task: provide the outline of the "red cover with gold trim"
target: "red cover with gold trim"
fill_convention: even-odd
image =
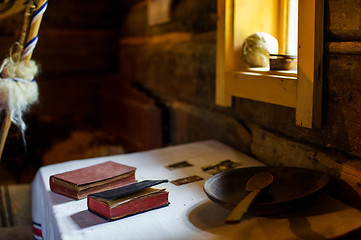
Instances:
[[[53,175],[50,178],[50,186],[52,191],[75,199],[80,199],[85,197],[89,194],[106,190],[135,182],[135,172],[136,168],[110,161],[75,170]]]

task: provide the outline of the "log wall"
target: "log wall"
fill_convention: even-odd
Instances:
[[[361,68],[360,49],[361,31],[360,26],[361,1],[345,0],[340,1],[332,0],[325,0],[325,36],[324,75],[322,125],[322,129],[307,129],[296,126],[294,109],[274,105],[240,98],[234,99],[232,108],[222,108],[214,104],[215,94],[216,25],[216,1],[186,1],[173,1],[171,22],[153,27],[147,27],[146,3],[134,4],[125,15],[120,28],[119,53],[119,69],[124,81],[132,82],[158,100],[159,104],[165,106],[167,118],[165,123],[169,128],[167,140],[169,144],[175,144],[211,138],[215,138],[240,149],[271,165],[302,166],[326,171],[348,183],[357,194],[361,195],[360,183],[361,137],[360,113],[361,109],[361,84],[359,72]]]
[[[104,0],[100,6],[98,1],[87,1],[86,7],[81,1],[55,0],[50,3],[41,28],[38,46],[33,56],[42,64],[42,73],[38,79],[42,100],[29,112],[29,119],[34,119],[33,130],[29,127],[29,136],[41,136],[49,141],[63,134],[64,130],[79,127],[104,128],[102,110],[106,109],[100,100],[99,89],[110,86],[113,96],[122,100],[121,87],[124,83],[132,86],[153,100],[161,111],[163,146],[213,138],[219,140],[272,165],[302,166],[326,171],[346,183],[356,195],[361,195],[361,126],[360,122],[361,104],[361,19],[361,2],[353,0],[325,0],[325,48],[324,63],[322,128],[314,130],[295,126],[295,111],[289,108],[238,98],[233,100],[233,108],[225,108],[215,105],[216,26],[217,16],[217,0],[172,0],[171,22],[151,27],[147,23],[147,5],[145,0],[129,1]],[[19,15],[0,22],[0,52],[6,55],[9,47],[16,38]],[[116,107],[114,116],[125,117]],[[107,75],[117,76],[116,81]]]

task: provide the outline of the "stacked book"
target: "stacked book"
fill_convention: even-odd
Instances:
[[[137,182],[135,178],[135,167],[128,166],[110,161],[103,163],[50,176],[50,187],[52,191],[58,193],[76,200],[82,199],[87,197],[88,210],[110,221],[168,205],[168,193],[165,188],[157,188],[153,186],[169,181],[167,180],[148,180]]]

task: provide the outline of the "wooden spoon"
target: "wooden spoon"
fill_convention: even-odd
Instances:
[[[246,190],[251,192],[246,196],[246,197],[241,200],[227,217],[225,221],[227,222],[225,223],[234,223],[239,222],[247,211],[249,207],[261,191],[263,189],[269,185],[273,182],[273,175],[267,172],[259,172],[249,179],[246,185]]]

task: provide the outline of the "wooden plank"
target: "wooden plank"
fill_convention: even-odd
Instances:
[[[167,44],[174,43],[187,42],[191,40],[192,38],[192,33],[178,32],[171,32],[171,33],[155,35],[153,36],[149,36],[129,37],[124,37],[119,39],[120,46],[121,45],[133,45],[154,44]]]
[[[327,49],[329,53],[338,54],[357,54],[357,55],[361,54],[361,42],[331,42],[327,45]]]
[[[73,29],[53,28],[50,29],[48,28],[43,29],[40,33],[41,37],[52,38],[113,38],[117,37],[116,31],[112,30],[96,30],[92,29],[88,30],[80,29]]]
[[[278,40],[280,44],[279,45],[279,53],[282,54],[287,54],[287,48],[288,42],[287,44],[288,36],[288,23],[287,25],[288,17],[288,0],[279,0],[279,7],[278,21],[278,25],[279,33]]]
[[[323,30],[324,0],[305,0],[303,1],[299,1],[299,18],[298,22],[299,28],[298,40],[299,44],[298,57],[298,76],[297,93],[296,116],[296,123],[297,125],[309,128],[320,128],[321,124],[322,85],[322,74],[323,66],[322,62],[323,48]]]
[[[216,104],[221,106],[228,107],[232,106],[232,96],[226,93],[225,70],[226,69],[233,65],[230,61],[233,59],[233,22],[233,0],[218,0],[218,9],[217,32],[217,43],[216,76]],[[232,24],[230,27],[229,24]]]
[[[105,30],[80,30],[54,29],[43,29],[39,34],[39,41],[35,52],[33,58],[34,59],[41,63],[42,67],[47,73],[51,73],[80,72],[98,72],[103,71],[107,72],[116,70],[117,51],[115,51],[117,45],[116,32]]]
[[[166,104],[169,114],[169,140],[175,144],[180,144],[186,142],[195,142],[204,139],[215,139],[234,147],[245,153],[250,153],[249,147],[250,147],[252,137],[248,129],[236,119],[226,114],[216,112],[211,109],[197,106],[178,101],[170,101]]]
[[[141,93],[132,88],[123,86],[123,88],[120,92],[123,97],[119,98],[119,92],[111,91],[100,91],[101,117],[102,128],[111,133],[119,138],[122,145],[129,151],[141,151],[162,147],[162,124],[161,111],[158,106],[154,103],[153,99],[147,99],[145,95],[140,97]]]
[[[64,0],[62,1],[51,1],[44,16],[43,22],[41,28],[41,32],[45,29],[53,28],[70,29],[78,30],[81,29],[111,29],[116,30],[120,21],[122,13],[126,11],[129,4],[123,3],[124,2],[131,2],[129,1],[124,1],[104,0],[101,2],[94,0],[89,0],[85,2],[77,1]],[[134,0],[133,4],[138,0]]]
[[[328,0],[325,7],[327,10],[327,18],[328,24],[324,27],[326,27],[326,31],[329,37],[329,39],[333,39],[335,41],[361,41],[361,29],[360,22],[361,20],[360,15],[361,9],[361,5],[359,0]]]
[[[113,1],[123,6],[123,2],[127,2],[128,8],[129,9],[121,7],[117,9],[120,13],[114,15],[120,19],[115,22],[119,25],[120,36],[150,36],[173,31],[191,32],[196,34],[209,32],[210,31],[216,31],[217,11],[217,1],[201,0],[196,1],[192,0],[173,1],[171,9],[171,21],[166,24],[157,25],[156,27],[149,27],[147,23],[147,0],[136,5],[135,5],[134,1],[140,1],[138,0],[133,0],[131,1]]]
[[[234,96],[255,100],[294,108],[296,105],[296,94],[297,84],[296,77],[286,76],[279,76],[264,74],[248,72],[238,72],[235,71],[231,72],[227,72],[226,77],[229,82],[227,85],[227,91]]]
[[[327,119],[325,129],[327,134],[323,135],[322,136],[323,141],[327,142],[335,149],[348,153],[361,159],[361,123],[360,119],[361,113],[361,83],[360,79],[361,59],[361,55],[351,54],[335,54],[325,59],[325,71],[327,71],[327,80],[324,89],[327,94],[324,99],[326,111],[324,111]]]
[[[359,209],[361,204],[358,200],[361,195],[361,167],[358,160],[349,155],[345,155],[324,149],[319,149],[311,146],[286,139],[263,129],[255,125],[249,125],[253,137],[251,147],[252,154],[259,160],[269,165],[276,166],[287,166],[314,169],[325,172],[336,178],[342,180],[350,186],[339,185],[334,182],[331,188],[339,188],[340,197],[347,202],[354,204],[356,204]],[[350,191],[350,187],[355,191],[353,192]],[[353,195],[357,193],[358,197]]]
[[[38,83],[40,91],[40,104],[34,104],[31,108],[31,112],[39,116],[42,115],[55,115],[59,116],[70,115],[96,115],[97,95],[96,97],[100,82],[107,77],[103,74],[90,74],[83,73],[79,74],[53,74],[41,75],[36,79]]]

